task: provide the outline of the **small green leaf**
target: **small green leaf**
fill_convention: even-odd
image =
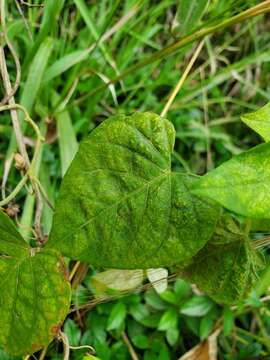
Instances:
[[[152,290],[153,291],[148,291],[145,296],[146,304],[153,308],[157,310],[164,310],[167,306],[167,305],[160,297],[156,292]]]
[[[131,339],[133,344],[138,348],[141,349],[145,349],[149,348],[149,337],[145,335],[141,334],[142,335],[137,334],[139,335],[133,335]]]
[[[171,172],[171,156],[175,135],[174,128],[170,122],[152,113],[136,113],[128,117],[121,115],[106,120],[89,135],[81,144],[79,150],[65,176],[62,183],[54,217],[52,229],[47,246],[58,249],[65,255],[71,258],[87,262],[98,267],[132,269],[159,268],[187,261],[201,249],[212,235],[220,209],[212,203],[191,194],[189,188],[194,180],[193,177],[180,173]]]
[[[269,160],[270,156],[270,143],[265,143],[257,146],[237,156],[226,162],[217,168],[211,171],[199,179],[193,182],[192,187],[192,193],[202,196],[206,196],[216,201],[230,210],[250,218],[261,218],[270,219],[270,164]]]
[[[199,331],[200,339],[201,341],[205,340],[209,336],[213,329],[214,323],[214,322],[213,318],[209,316],[206,316],[202,318],[200,322],[200,327]]]
[[[142,304],[143,303],[139,303],[137,304],[131,304],[130,309],[129,307],[129,312],[135,320],[140,321],[146,317],[149,316],[150,313],[146,305]]]
[[[182,279],[177,279],[174,284],[174,291],[176,298],[177,302],[178,302],[186,298],[190,295],[192,291],[191,287],[189,283]]]
[[[174,292],[170,291],[171,290],[168,290],[164,291],[164,292],[160,294],[160,298],[165,301],[169,303],[174,305],[177,304],[177,298]]]
[[[171,346],[174,346],[176,343],[179,337],[179,329],[177,328],[169,328],[168,330],[167,328],[166,334],[166,338],[168,342]]]
[[[157,360],[170,360],[170,355],[169,350],[166,344],[165,343],[161,343],[160,346],[159,356],[158,356]]]
[[[156,329],[158,326],[160,319],[161,318],[160,313],[154,313],[140,320],[140,323],[146,327],[154,329]]]
[[[262,137],[266,142],[270,140],[270,102],[269,102],[264,106],[262,107],[258,110],[241,116],[241,120]]]
[[[158,326],[158,330],[165,331],[169,329],[170,328],[174,328],[177,326],[178,316],[176,309],[173,308],[166,311],[161,318]]]
[[[31,354],[45,346],[56,336],[67,313],[69,308],[70,298],[70,285],[65,276],[64,271],[65,266],[60,256],[55,251],[36,248],[30,248],[29,246],[20,235],[11,221],[4,213],[0,211],[0,275],[1,279],[0,288],[0,344],[8,352],[15,355]]]
[[[214,304],[210,299],[204,296],[195,296],[185,302],[180,308],[180,313],[184,315],[196,317],[198,317],[206,315],[212,308]]]
[[[200,320],[202,320],[198,317],[196,317],[187,316],[184,320],[188,329],[194,334],[199,337]]]
[[[95,356],[91,355],[85,355],[82,360],[101,360],[101,359]]]
[[[98,340],[102,343],[102,342],[105,343],[106,341],[107,334],[106,333],[106,329],[108,317],[106,316],[93,311],[94,312],[90,312],[86,320],[86,328],[89,329],[92,337]]]
[[[125,304],[121,302],[117,302],[114,306],[109,317],[107,325],[107,330],[112,330],[119,329],[122,325],[125,319],[126,315],[126,308]]]
[[[67,336],[69,341],[69,344],[72,346],[77,346],[80,344],[81,332],[80,328],[78,326],[73,320],[69,319],[68,318],[65,322],[64,327],[64,332]]]

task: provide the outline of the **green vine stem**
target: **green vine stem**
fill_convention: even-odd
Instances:
[[[1,201],[0,202],[0,207],[3,207],[9,203],[14,199],[24,186],[26,183],[28,179],[29,175],[26,173],[21,180],[10,194]]]

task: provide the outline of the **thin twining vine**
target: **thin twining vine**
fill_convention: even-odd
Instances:
[[[19,59],[14,48],[12,44],[9,40],[7,33],[6,23],[5,16],[5,0],[1,0],[0,15],[1,23],[1,27],[3,35],[4,40],[14,60],[16,69],[16,78],[13,86],[12,88],[8,77],[7,81],[6,82],[3,78],[5,89],[8,81],[9,85],[7,90],[6,88],[6,93],[0,103],[0,105],[5,105],[6,103],[10,103],[10,101],[14,96],[19,87],[21,78],[21,68]],[[3,61],[3,56],[1,56],[1,66],[5,66],[5,61]],[[3,53],[3,49],[1,49],[2,51]]]
[[[40,185],[35,175],[35,166],[36,160],[40,151],[40,146],[43,139],[37,126],[30,116],[25,108],[20,105],[16,104],[14,96],[20,84],[21,72],[20,62],[16,53],[8,37],[5,19],[6,19],[5,4],[5,0],[0,0],[0,15],[4,44],[0,46],[0,69],[5,93],[1,103],[0,111],[10,110],[11,114],[12,124],[14,131],[18,148],[25,164],[25,168],[27,172],[23,177],[21,181],[9,196],[5,197],[5,193],[4,189],[6,180],[10,169],[10,166],[5,172],[2,184],[2,191],[4,199],[0,203],[0,207],[2,207],[13,199],[26,183],[28,179],[30,179],[36,199],[36,208],[34,226],[37,240],[43,242],[44,238],[42,233],[41,220],[43,205],[42,194],[44,198],[44,191],[40,189]],[[37,135],[37,148],[33,156],[32,165],[30,162],[26,147],[23,138],[23,133],[21,129],[19,118],[16,110],[20,110],[24,112],[26,121],[28,121],[34,129]],[[12,87],[7,67],[5,56],[4,47],[6,44],[13,57],[16,67],[16,79],[13,87]]]
[[[14,189],[8,196],[0,201],[0,207],[3,207],[9,203],[15,198],[19,191],[23,188],[29,178],[34,188],[35,184],[40,184],[37,180],[36,173],[36,166],[37,160],[39,155],[42,142],[44,139],[38,127],[32,119],[26,109],[22,106],[18,104],[12,105],[5,105],[0,107],[0,111],[10,110],[17,109],[23,111],[25,117],[25,121],[27,121],[33,128],[35,132],[37,137],[35,149],[33,157],[29,167],[23,177]]]

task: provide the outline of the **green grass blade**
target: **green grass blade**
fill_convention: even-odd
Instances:
[[[89,49],[84,49],[86,50],[80,50],[74,51],[66,55],[65,55],[52,64],[46,71],[43,78],[43,82],[45,83],[51,80],[60,75],[69,69],[73,66],[86,59],[89,53]]]
[[[78,144],[76,139],[76,135],[73,127],[69,113],[66,111],[56,114],[56,120],[59,146],[60,150],[61,168],[61,173],[63,177],[65,173],[74,157],[75,154],[78,148]],[[53,103],[56,104],[59,100],[60,96],[56,93],[53,93]]]
[[[30,66],[27,78],[21,94],[20,100],[20,104],[26,108],[31,115],[33,106],[36,100],[38,93],[40,89],[42,78],[50,56],[53,48],[53,41],[51,38],[47,38],[41,45],[32,62]],[[13,133],[6,156],[6,159],[9,159],[12,155],[16,148],[16,141],[14,133]],[[18,115],[20,123],[23,121],[23,115],[20,111]],[[24,130],[25,126],[25,122],[22,127]]]
[[[104,57],[110,66],[115,69],[116,67],[115,61],[113,59],[110,54],[105,45],[98,41],[100,37],[95,25],[90,16],[89,12],[85,3],[84,0],[74,0],[75,3],[78,9],[88,28],[94,38],[98,43],[97,45],[100,49],[104,56]]]

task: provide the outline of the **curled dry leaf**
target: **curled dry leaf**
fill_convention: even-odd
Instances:
[[[97,294],[102,294],[110,292],[119,292],[132,290],[143,284],[143,270],[123,270],[109,269],[109,270],[95,274],[91,279],[91,282]]]
[[[218,351],[217,340],[218,336],[220,332],[220,328],[217,328],[204,342],[200,343],[179,358],[179,360],[217,360]]]
[[[151,269],[147,269],[147,276],[149,280],[153,286],[157,293],[161,293],[165,291],[167,289],[168,283],[168,270],[163,268],[152,269],[151,267]]]

